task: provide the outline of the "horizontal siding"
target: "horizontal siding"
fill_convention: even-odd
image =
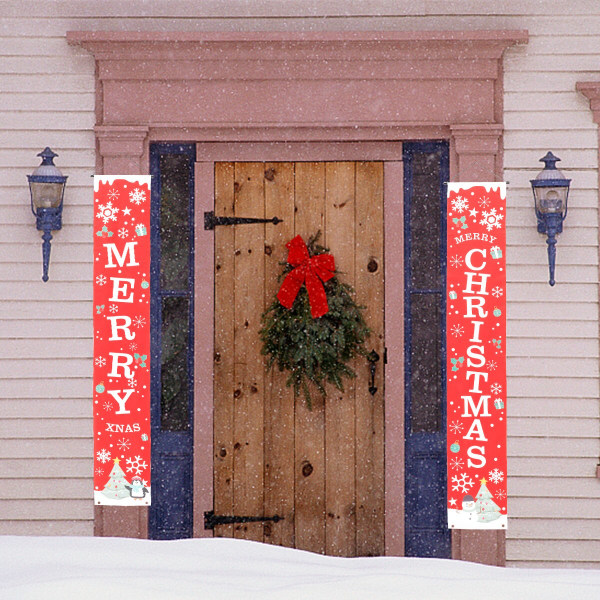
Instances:
[[[92,533],[91,472],[92,266],[91,191],[95,157],[93,60],[84,50],[67,46],[64,37],[67,30],[326,30],[528,29],[530,43],[507,50],[505,58],[504,178],[508,181],[507,316],[509,471],[510,520],[507,535],[507,557],[509,565],[600,567],[600,487],[594,475],[600,452],[600,411],[598,399],[598,133],[585,98],[575,91],[575,81],[600,78],[600,10],[595,2],[577,0],[564,4],[531,0],[497,0],[492,8],[478,0],[442,3],[429,0],[371,0],[355,4],[345,0],[232,2],[167,0],[131,5],[117,1],[57,0],[42,14],[33,0],[3,2],[0,36],[0,193],[0,457],[0,534],[81,535]],[[69,179],[63,230],[54,235],[49,283],[41,285],[41,241],[28,206],[26,176],[37,163],[34,155],[48,144],[60,154],[57,163]],[[558,243],[557,286],[549,288],[544,237],[536,233],[529,182],[542,166],[537,161],[550,148],[561,158],[565,173],[573,179],[569,215]]]

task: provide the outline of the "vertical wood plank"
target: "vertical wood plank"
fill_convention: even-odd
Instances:
[[[234,347],[234,286],[235,282],[234,263],[234,227],[217,227],[214,232],[215,242],[214,363],[214,442],[213,446],[214,476],[214,509],[217,514],[233,514],[233,445],[234,421],[233,417]],[[224,216],[234,216],[234,163],[216,163],[214,175],[215,179],[215,213]],[[224,525],[215,528],[215,537],[233,537],[233,525]]]
[[[295,450],[295,479],[296,483],[295,516],[296,547],[319,553],[325,553],[325,477],[324,436],[325,420],[323,399],[313,390],[313,411],[309,411],[302,396],[295,399],[296,421]],[[306,163],[295,163],[295,234],[301,235],[306,241],[319,230],[323,231],[324,223],[325,170],[324,163]],[[327,243],[325,238],[322,243]]]
[[[294,492],[295,488],[294,473],[294,398],[293,389],[285,386],[287,374],[274,367],[265,377],[265,515],[270,516],[277,514],[285,518],[281,522],[264,524],[264,542],[294,548]],[[287,259],[286,243],[294,237],[294,163],[265,163],[265,217],[277,216],[284,221],[276,226],[267,224],[265,234],[265,304],[267,308],[275,300],[280,284],[278,279],[282,269],[281,263]]]
[[[356,385],[356,428],[357,432],[356,465],[357,505],[357,555],[375,556],[384,554],[384,379],[383,375],[384,339],[384,279],[383,230],[383,162],[359,162],[356,166],[356,287],[358,304],[365,306],[364,316],[371,330],[368,347],[376,350],[380,357],[377,367],[375,386],[379,389],[373,397],[368,390],[369,367],[366,360],[358,361]]]
[[[404,556],[405,550],[404,527],[404,471],[405,467],[404,440],[404,247],[403,191],[404,170],[402,161],[389,161],[384,164],[384,193],[385,263],[385,285],[387,292],[385,306],[385,344],[388,350],[388,363],[386,367],[385,400],[385,555]]]
[[[388,362],[386,366],[385,391],[385,556],[404,556],[405,547],[404,540],[404,163],[400,161],[388,161],[384,165],[385,286],[387,291],[385,305],[385,344],[388,350]]]
[[[356,551],[355,496],[355,381],[350,379],[344,379],[344,393],[332,386],[328,386],[328,395],[325,402],[325,437],[326,521],[326,554],[340,556],[354,556]],[[355,162],[331,162],[326,165],[325,228],[328,246],[334,257],[340,281],[355,287]],[[348,365],[354,369],[354,361]]]
[[[264,437],[263,413],[264,409],[264,365],[259,338],[260,321],[264,308],[264,224],[234,226],[235,309],[234,326],[234,406],[234,514],[259,516],[263,514],[264,463],[263,459]],[[235,204],[234,211],[236,217],[264,217],[264,163],[236,163],[234,189]],[[234,526],[234,537],[263,541],[263,523],[248,523]]]

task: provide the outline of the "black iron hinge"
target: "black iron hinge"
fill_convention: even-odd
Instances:
[[[207,212],[204,212],[204,230],[214,230],[215,226],[224,225],[250,224],[255,223],[271,223],[276,225],[284,221],[276,217],[268,219],[264,218],[238,217],[223,217],[215,216],[214,211]]]
[[[244,516],[224,515],[215,515],[214,511],[204,511],[204,529],[211,530],[218,525],[254,522],[259,522],[272,521],[276,523],[284,519],[284,517],[277,515],[270,517]]]

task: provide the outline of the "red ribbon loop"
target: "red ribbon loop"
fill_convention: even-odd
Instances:
[[[326,294],[323,284],[334,276],[335,267],[334,258],[331,254],[321,254],[310,257],[307,247],[302,237],[298,235],[285,245],[289,250],[287,262],[295,268],[287,274],[277,295],[278,300],[284,307],[291,309],[298,293],[303,283],[306,285],[312,317],[317,318],[329,312]]]

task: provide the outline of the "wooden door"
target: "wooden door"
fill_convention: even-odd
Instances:
[[[265,370],[259,335],[261,315],[277,294],[282,261],[287,257],[286,243],[299,233],[305,239],[321,230],[323,243],[333,252],[340,278],[354,287],[372,333],[367,346],[384,356],[383,162],[284,162],[280,163],[219,163],[215,165],[215,214],[254,217],[279,217],[284,222],[276,226],[259,224],[216,227],[215,236],[214,475],[214,512],[219,515],[258,516],[278,514],[284,517],[283,521],[216,526],[215,535],[244,538],[333,555],[352,556],[384,554],[384,395],[383,360],[379,362],[376,378],[377,393],[372,397],[368,390],[369,367],[365,359],[355,360],[356,379],[346,381],[344,394],[331,387],[325,400],[314,394],[312,411],[285,386],[286,373]]]

